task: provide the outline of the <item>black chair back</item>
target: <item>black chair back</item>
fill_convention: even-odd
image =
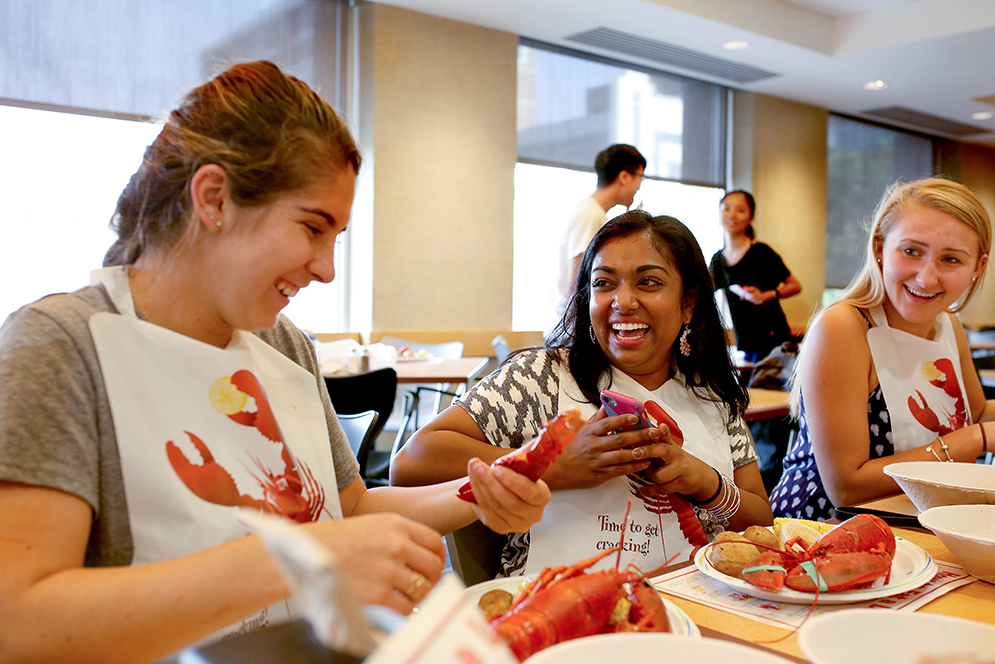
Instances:
[[[378,418],[376,411],[371,410],[360,413],[352,414],[337,414],[338,420],[344,431],[355,456],[360,463],[360,474],[365,475],[365,467],[369,454],[375,442],[372,436],[374,432]]]
[[[325,377],[326,386],[333,406],[337,414],[347,415],[361,413],[372,410],[376,412],[377,420],[368,434],[370,444],[363,457],[356,453],[364,480],[377,479],[386,479],[389,472],[389,453],[377,454],[374,449],[374,444],[392,412],[397,388],[397,374],[393,368],[387,367],[364,373],[340,376]]]

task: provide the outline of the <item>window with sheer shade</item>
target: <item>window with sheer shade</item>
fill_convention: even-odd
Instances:
[[[931,176],[934,167],[933,142],[930,138],[837,115],[830,115],[828,124],[827,149],[828,155],[826,273],[826,289],[845,288],[862,265],[867,245],[867,230],[877,204],[887,188],[898,180],[906,181]]]
[[[668,214],[681,220],[693,231],[707,258],[723,244],[718,209],[723,190],[726,143],[727,90],[720,86],[657,71],[642,69],[524,40],[518,54],[518,163],[515,176],[513,296],[513,330],[549,330],[555,321],[560,297],[557,286],[559,240],[568,215],[577,202],[595,191],[594,162],[597,154],[613,143],[633,144],[648,159],[644,180],[633,204],[655,215]],[[619,206],[608,212],[609,219],[626,210]]]

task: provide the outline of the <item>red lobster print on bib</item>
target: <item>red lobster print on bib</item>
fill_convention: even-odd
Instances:
[[[921,369],[923,377],[932,385],[942,389],[945,394],[954,400],[954,414],[941,404],[937,406],[938,413],[932,408],[927,400],[919,390],[915,390],[918,399],[908,396],[908,407],[914,418],[925,428],[939,435],[945,435],[965,426],[969,423],[965,403],[954,368],[952,361],[946,358],[924,363]]]
[[[251,507],[302,523],[316,520],[325,507],[325,492],[305,463],[296,463],[285,444],[261,384],[253,374],[246,370],[239,370],[229,377],[219,378],[211,387],[209,396],[212,408],[238,424],[256,428],[265,438],[282,447],[281,458],[285,466],[277,472],[268,468],[257,458],[246,452],[247,459],[257,471],[248,471],[262,489],[263,499],[257,499],[240,490],[230,472],[216,461],[207,444],[190,431],[184,431],[202,458],[202,463],[192,463],[173,441],[166,442],[167,455],[175,472],[187,487],[200,498],[214,504],[225,506]]]

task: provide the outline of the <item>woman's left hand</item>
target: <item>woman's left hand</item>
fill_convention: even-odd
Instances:
[[[477,504],[471,504],[475,513],[482,523],[497,533],[524,532],[541,519],[543,511],[551,496],[550,489],[542,479],[534,481],[504,466],[489,466],[479,459],[475,458],[468,463],[468,474]]]
[[[715,492],[717,477],[715,470],[708,464],[687,452],[681,446],[671,443],[666,445],[659,456],[662,466],[656,464],[646,471],[643,476],[655,484],[643,487],[638,490],[645,495],[659,495],[675,493],[704,500]]]

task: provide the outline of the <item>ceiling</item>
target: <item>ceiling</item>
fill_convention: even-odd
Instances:
[[[386,4],[518,34],[524,37],[710,81],[737,88],[802,102],[842,113],[952,139],[995,146],[995,118],[975,119],[972,114],[995,110],[995,3],[990,0],[375,0]],[[750,44],[743,50],[724,50],[722,44],[730,40],[744,40]],[[888,83],[883,89],[866,90],[863,84],[878,80]]]

